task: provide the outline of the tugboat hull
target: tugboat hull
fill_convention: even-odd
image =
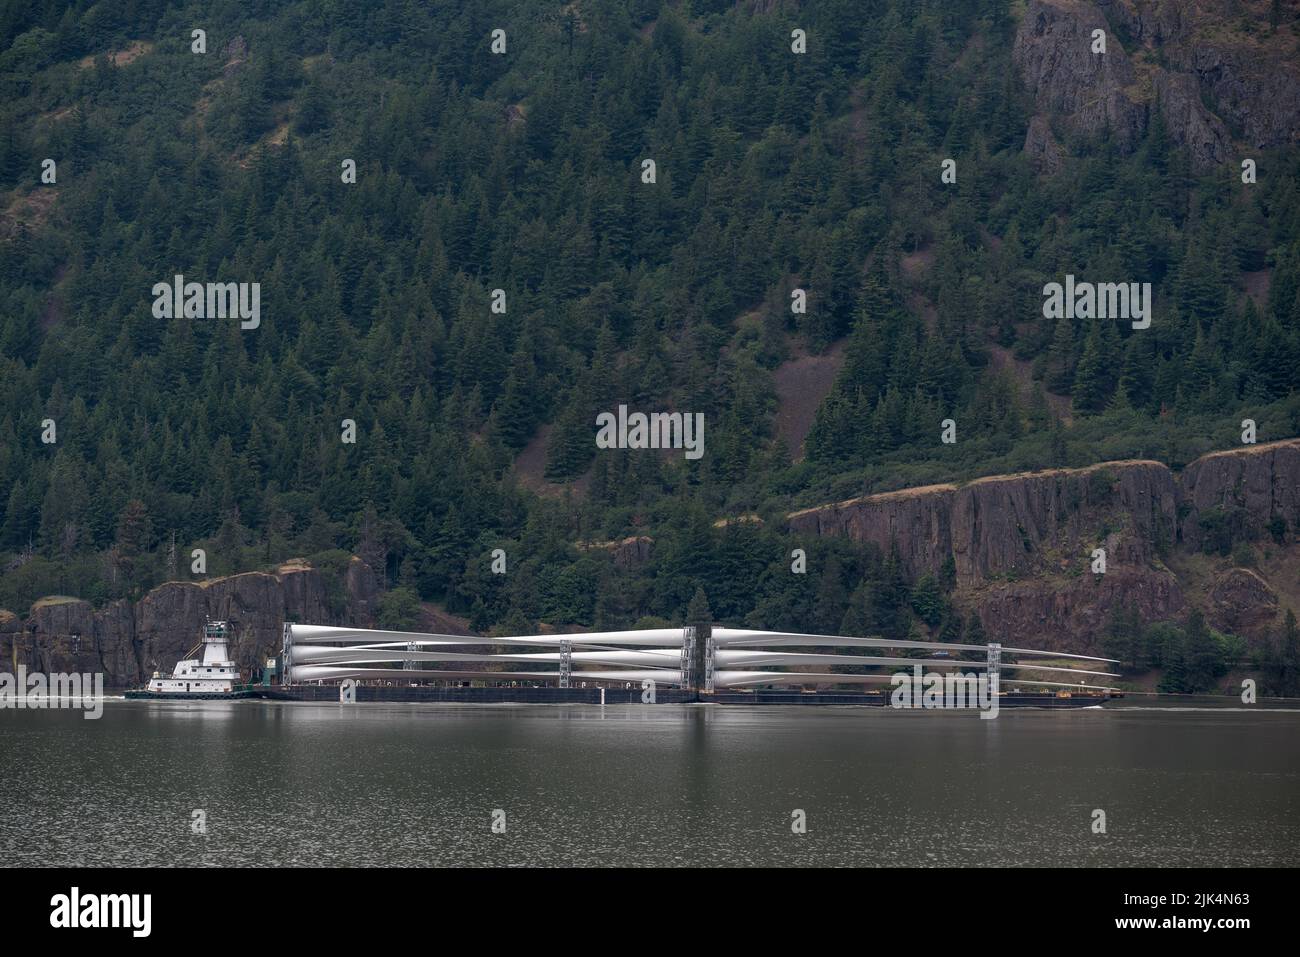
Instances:
[[[219,692],[188,692],[166,691],[151,691],[143,689],[125,691],[124,698],[138,700],[225,700],[255,698],[259,696],[257,692],[252,690],[235,690]]]

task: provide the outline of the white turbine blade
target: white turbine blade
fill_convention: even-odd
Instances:
[[[793,653],[751,650],[724,649],[716,652],[717,662],[732,667],[740,667],[745,665],[774,666],[817,665],[853,665],[867,667],[901,667],[909,670],[918,665],[929,668],[954,668],[983,671],[986,666],[986,661],[965,661],[954,659],[934,660],[930,659],[821,654],[817,653]],[[1040,665],[1002,662],[999,667],[1058,673],[1118,677],[1114,674]]]
[[[788,684],[792,683],[815,684],[848,684],[893,681],[893,675],[837,674],[749,671],[728,670],[715,672],[715,683],[727,687],[763,684]],[[1104,691],[1119,690],[1111,687],[1062,682],[1025,680],[1013,682],[1026,688],[1047,687],[1069,688],[1084,691]],[[1009,680],[1001,680],[998,689],[1005,693]]]
[[[491,645],[532,644],[557,647],[561,641],[569,641],[575,645],[642,645],[656,647],[680,647],[682,643],[682,628],[632,630],[609,632],[492,637],[418,633],[313,625],[295,624],[290,625],[293,642],[321,643],[328,642],[368,645],[392,644],[402,646],[409,643],[422,644],[487,644]]]
[[[425,681],[435,679],[492,680],[504,681],[526,679],[555,680],[559,675],[555,672],[529,671],[509,672],[497,672],[458,670],[412,670],[341,666],[308,665],[294,668],[295,684],[315,680],[334,681],[349,678],[364,680],[386,679],[404,683]]]
[[[605,664],[631,666],[638,666],[642,665],[680,668],[680,651],[647,649],[640,650],[631,649],[627,650],[595,651],[573,651],[570,659],[575,663]],[[523,653],[503,654],[497,657],[503,660],[538,661],[557,662],[563,658],[560,652],[543,652],[541,653]]]
[[[438,662],[444,661],[491,662],[503,660],[501,656],[489,654],[413,651],[390,651],[350,647],[337,648],[314,646],[295,646],[293,650],[295,669],[299,664],[350,663],[373,663],[415,661]]]
[[[805,634],[716,627],[712,629],[713,638],[719,647],[752,646],[797,646],[876,647],[978,652],[987,654],[988,646],[969,644]],[[1037,649],[1012,648],[1004,646],[1001,650],[1003,654],[1024,654],[1114,663],[1118,660]]]

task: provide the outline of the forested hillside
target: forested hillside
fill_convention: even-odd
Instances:
[[[376,570],[387,624],[413,625],[421,600],[467,616],[476,630],[628,625],[648,615],[678,620],[701,585],[718,620],[816,632],[960,635],[973,626],[952,608],[943,576],[916,583],[887,551],[787,532],[787,511],[869,492],[1119,458],[1153,458],[1178,468],[1207,451],[1239,445],[1246,417],[1264,442],[1300,434],[1300,156],[1295,148],[1250,148],[1206,169],[1173,140],[1159,113],[1132,143],[1059,128],[1060,161],[1048,169],[1024,148],[1035,106],[1011,58],[1023,6],[1004,0],[681,0],[374,2],[67,3],[2,0],[0,25],[0,606],[18,610],[53,592],[105,603],[191,573],[192,549],[205,549],[208,576],[261,568],[301,555],[325,566],[354,551]],[[595,417],[620,406],[705,413],[704,456],[596,448]],[[1043,287],[1066,277],[1153,284],[1152,324],[1043,317]],[[179,274],[199,282],[260,282],[260,321],[155,318],[151,288]],[[1274,43],[1296,40],[1293,5],[1250,4],[1225,28]],[[784,403],[816,407],[801,448],[775,427]],[[779,375],[807,357],[825,357],[829,389]],[[654,540],[651,552],[624,562],[613,544],[637,535]],[[791,575],[790,551],[808,548],[808,574]],[[494,548],[505,549],[507,574],[491,574]],[[792,53],[792,30],[806,31],[807,53]],[[1242,183],[1244,157],[1257,163],[1257,182]],[[942,420],[954,420],[956,444],[941,442]],[[807,290],[807,311],[792,311],[793,290]],[[41,182],[44,159],[57,163],[56,182]],[[193,29],[205,30],[206,53],[193,53]]]

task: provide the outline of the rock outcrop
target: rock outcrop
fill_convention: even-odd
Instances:
[[[612,556],[615,567],[622,569],[632,568],[649,561],[653,553],[654,539],[648,536],[631,536],[620,540],[610,541],[581,542],[576,545],[581,550],[601,550],[609,552]]]
[[[1172,543],[1176,511],[1173,476],[1163,464],[1152,461],[1121,461],[1077,469],[1059,469],[1036,473],[979,479],[961,488],[954,497],[952,548],[959,585],[974,585],[1002,576],[1018,577],[1043,572],[1066,571],[1090,563],[1093,548],[1105,548],[1108,566],[1146,566],[1154,563],[1157,550]]]
[[[273,572],[250,572],[199,582],[168,582],[155,588],[137,602],[113,601],[96,611],[86,600],[56,596],[39,600],[32,607],[25,623],[18,623],[12,613],[0,612],[0,652],[6,665],[13,656],[33,670],[73,672],[104,671],[107,686],[121,688],[139,684],[155,669],[167,671],[197,643],[206,617],[231,622],[232,634],[231,654],[246,675],[279,649],[284,621],[370,625],[378,595],[376,579],[369,566],[354,556],[339,576],[344,602],[331,601],[329,573],[300,562],[285,563]]]
[[[1269,624],[1275,619],[1279,605],[1277,596],[1259,573],[1248,568],[1232,568],[1217,577],[1208,595],[1210,605],[1207,616],[1211,623],[1230,632],[1251,632]]]
[[[1134,100],[1131,91],[1137,81],[1137,73],[1129,56],[1114,36],[1105,16],[1094,4],[1075,0],[1031,0],[1022,20],[1013,46],[1013,61],[1034,98],[1037,108],[1058,118],[1065,128],[1092,136],[1108,130],[1120,149],[1132,149],[1147,129],[1146,104]],[[1106,53],[1092,52],[1093,30],[1102,30],[1108,35]]]
[[[1187,607],[1186,589],[1164,560],[1172,551],[1202,551],[1209,531],[1228,521],[1233,540],[1277,540],[1278,532],[1291,537],[1300,526],[1300,439],[1209,454],[1188,465],[1178,477],[1159,461],[1132,460],[979,479],[963,485],[936,485],[869,496],[791,513],[787,522],[794,533],[820,536],[843,535],[896,555],[910,577],[939,573],[949,562],[956,577],[958,604],[980,616],[986,630],[1010,643],[1041,647],[1091,647],[1115,606],[1132,605],[1148,622],[1176,617]],[[1218,583],[1208,597],[1210,619],[1221,626],[1245,631],[1266,626],[1279,610],[1276,598],[1258,573],[1238,570]],[[1105,549],[1106,574],[1093,573],[1093,551]]]
[[[44,640],[29,642],[31,657],[27,662],[30,669],[43,671],[90,672],[102,670],[99,666],[100,657],[94,643],[94,610],[88,601],[62,596],[50,596],[33,603],[24,632],[41,634]]]
[[[1020,21],[1013,48],[1013,61],[1034,101],[1036,111],[1024,147],[1041,169],[1057,159],[1043,154],[1051,142],[1048,119],[1069,133],[1093,138],[1107,132],[1120,151],[1132,151],[1158,114],[1172,141],[1187,150],[1194,167],[1202,171],[1236,157],[1232,140],[1254,149],[1292,146],[1300,136],[1300,67],[1296,37],[1286,24],[1274,31],[1269,21],[1270,4],[1219,0],[1030,0]],[[1105,32],[1105,53],[1092,52],[1096,29]]]
[[[1181,541],[1192,550],[1201,549],[1216,517],[1229,525],[1237,536],[1252,539],[1263,538],[1272,523],[1280,519],[1290,531],[1300,528],[1300,442],[1278,442],[1209,454],[1189,464],[1180,478],[1182,517],[1179,528]]]
[[[1083,654],[1101,651],[1101,639],[1114,607],[1133,607],[1143,621],[1150,622],[1180,618],[1188,605],[1184,590],[1176,576],[1166,568],[1109,567],[1105,575],[1082,573],[1061,580],[1037,579],[1000,584],[959,595],[959,604],[978,615],[987,634],[1000,637],[1004,644],[1022,647],[1066,650]]]
[[[910,576],[938,572],[951,557],[959,585],[973,586],[990,580],[1072,568],[1095,547],[1108,546],[1108,561],[1131,565],[1151,564],[1157,549],[1172,543],[1176,518],[1176,492],[1171,472],[1158,461],[1127,461],[1102,464],[1083,469],[1061,469],[980,479],[963,486],[938,485],[881,494],[796,512],[787,517],[793,532],[820,535],[844,534],[858,541],[875,543],[885,554],[893,550]]]
[[[1029,122],[1023,149],[1037,172],[1049,175],[1056,174],[1064,164],[1065,151],[1053,133],[1050,124],[1045,117],[1040,114],[1032,117]]]
[[[1171,72],[1184,73],[1194,80],[1202,96],[1228,125],[1239,129],[1245,144],[1261,148],[1283,147],[1295,144],[1300,127],[1300,44],[1293,28],[1295,11],[1282,4],[1281,19],[1275,30],[1271,22],[1272,0],[1099,0],[1096,4],[1114,26],[1126,32],[1132,44],[1164,60]]]
[[[894,548],[905,571],[912,577],[938,572],[952,551],[951,517],[957,485],[935,485],[857,498],[831,505],[794,512],[788,516],[790,528],[797,533],[824,536],[843,534],[856,541],[873,543],[887,554]]]

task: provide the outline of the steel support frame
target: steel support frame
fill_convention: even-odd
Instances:
[[[563,638],[560,643],[559,678],[559,688],[570,688],[572,668],[572,641]]]

